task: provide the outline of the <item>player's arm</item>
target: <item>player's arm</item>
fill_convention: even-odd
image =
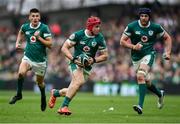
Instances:
[[[172,44],[172,40],[170,36],[166,31],[163,36],[163,40],[165,43],[165,49],[164,56],[163,54],[164,59],[169,60],[171,55]]]
[[[68,39],[64,42],[64,43],[61,49],[61,53],[62,51],[66,57],[71,61],[73,60],[73,56],[70,51],[70,47],[71,49],[75,44]]]
[[[91,65],[95,63],[99,63],[107,60],[108,58],[108,51],[106,47],[105,49],[101,50],[100,51],[100,55],[96,57],[92,58],[91,56],[88,61],[89,61],[89,65]]]
[[[91,65],[95,63],[99,63],[107,60],[108,58],[108,53],[107,49],[103,49],[105,50],[100,50],[100,55],[96,57],[92,58],[91,56],[88,61],[90,62],[88,62],[89,64],[87,65]]]
[[[79,61],[77,57],[73,57],[72,53],[70,52],[70,48],[72,48],[75,44],[76,43],[70,40],[68,38],[64,43],[61,49],[61,53],[62,51],[66,57],[71,61],[80,66],[82,66],[81,62]]]
[[[95,63],[99,63],[107,60],[108,58],[108,53],[107,49],[102,50],[100,51],[100,55],[94,58],[95,62]]]
[[[34,37],[35,35],[37,39],[43,44],[50,49],[52,46],[52,37],[47,37],[44,39],[38,34],[41,32],[37,31],[34,33]]]
[[[47,39],[43,39],[43,38],[39,36],[37,37],[40,42],[44,44],[44,45],[50,49],[52,46],[52,38],[50,37],[45,38]]]
[[[143,46],[139,43],[138,43],[135,45],[134,45],[129,42],[130,40],[129,36],[125,35],[127,34],[122,34],[121,38],[120,39],[120,45],[127,48],[135,50],[140,50],[142,47]]]
[[[24,48],[21,47],[23,39],[24,39],[24,34],[21,29],[20,29],[17,36],[16,43],[16,50],[22,50]]]

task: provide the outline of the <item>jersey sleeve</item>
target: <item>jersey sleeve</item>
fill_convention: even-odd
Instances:
[[[126,27],[123,33],[129,37],[132,35],[131,26],[130,25],[126,26]]]
[[[157,28],[157,38],[161,38],[164,34],[165,32],[164,28],[160,25],[158,25]]]
[[[71,34],[68,39],[70,39],[67,41],[73,43],[71,44],[75,44],[79,41],[79,37],[77,32],[75,32]]]
[[[45,26],[43,33],[43,37],[46,38],[48,37],[52,37],[50,30],[48,26]]]
[[[24,23],[20,28],[20,30],[24,33],[25,33],[25,29],[24,26],[25,28]]]
[[[105,40],[103,36],[101,36],[99,40],[100,40],[98,50],[103,51],[107,49],[106,41]]]

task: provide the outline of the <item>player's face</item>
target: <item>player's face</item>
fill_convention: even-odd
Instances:
[[[96,24],[98,25],[94,25],[94,27],[92,29],[93,34],[97,35],[100,31],[100,24]]]
[[[144,26],[148,25],[149,17],[149,15],[147,14],[140,14],[140,21],[143,26]]]
[[[37,26],[39,24],[40,18],[40,13],[30,13],[29,18],[29,19],[33,26]]]

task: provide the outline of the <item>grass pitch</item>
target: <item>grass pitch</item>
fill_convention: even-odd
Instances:
[[[36,94],[31,92],[24,91],[22,100],[13,105],[8,104],[9,100],[15,93],[15,91],[0,91],[0,123],[180,123],[180,96],[165,96],[165,107],[161,110],[157,109],[156,103],[157,99],[155,96],[149,95],[146,96],[144,106],[143,115],[136,115],[138,114],[132,110],[132,105],[137,103],[138,97],[132,97],[110,96],[95,96],[91,93],[78,93],[76,97],[73,100],[70,105],[70,109],[72,112],[72,116],[64,116],[57,114],[57,110],[63,101],[62,97],[57,99],[55,107],[53,109],[47,108],[45,112],[41,112],[40,107],[40,94]],[[47,93],[47,102],[49,98],[49,93]],[[112,106],[114,109],[113,111]]]

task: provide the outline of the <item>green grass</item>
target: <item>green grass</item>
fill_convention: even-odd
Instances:
[[[46,123],[155,123],[153,122],[160,123],[180,123],[180,96],[166,96],[165,101],[165,107],[161,110],[157,109],[156,104],[157,100],[155,96],[149,95],[146,96],[143,113],[143,115],[138,115],[133,111],[132,106],[133,104],[137,103],[137,97],[132,97],[110,96],[94,96],[90,93],[78,93],[71,103],[70,108],[73,113],[71,116],[64,116],[57,114],[57,110],[62,102],[64,98],[58,98],[54,109],[47,108],[45,112],[41,112],[40,107],[40,95],[32,92],[23,92],[23,100],[19,101],[14,105],[8,105],[9,100],[15,93],[15,91],[0,91],[0,123],[6,123],[4,122],[15,123]],[[111,107],[115,107],[113,111],[107,110]],[[49,98],[49,93],[47,93],[47,101]]]

